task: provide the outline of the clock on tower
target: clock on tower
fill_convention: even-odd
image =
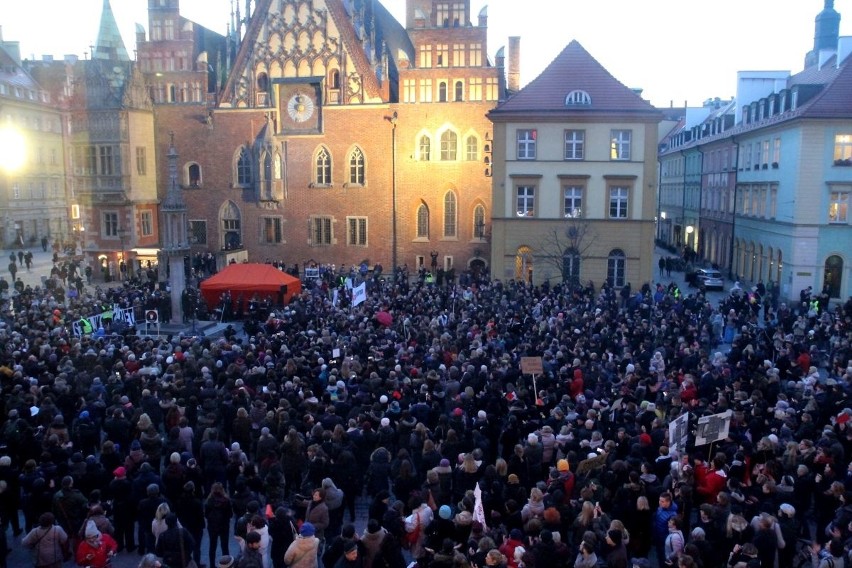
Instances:
[[[281,130],[284,134],[313,133],[321,132],[321,78],[300,78],[298,79],[279,79],[278,91],[279,111]]]

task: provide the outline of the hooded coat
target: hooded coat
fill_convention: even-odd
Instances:
[[[295,539],[288,548],[284,556],[284,562],[290,568],[317,568],[318,562],[317,554],[319,546],[319,539],[313,536],[309,537],[300,537]]]

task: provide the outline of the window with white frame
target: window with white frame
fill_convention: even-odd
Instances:
[[[311,227],[311,244],[314,246],[327,246],[331,245],[333,240],[332,226],[332,218],[328,216],[315,216],[310,219]]]
[[[469,135],[466,139],[466,161],[476,161],[479,159],[478,154],[478,139],[473,135]]]
[[[448,98],[447,90],[448,90],[446,81],[439,81],[438,86],[438,102],[447,102]]]
[[[118,213],[105,211],[106,212],[102,212],[102,236],[107,237],[118,237],[119,220]]]
[[[580,218],[582,215],[582,210],[583,194],[584,188],[580,185],[568,185],[563,188],[564,203],[563,212],[564,217],[569,218]]]
[[[482,43],[476,43],[474,44],[470,44],[469,49],[469,67],[482,67]]]
[[[403,103],[413,103],[417,102],[416,95],[416,79],[405,79],[403,82]]]
[[[465,44],[453,44],[452,56],[453,58],[452,63],[453,67],[463,67],[465,64]]]
[[[592,101],[590,96],[587,92],[580,90],[576,90],[569,92],[565,99],[565,106],[584,105],[591,105]]]
[[[470,90],[469,95],[469,101],[482,101],[482,78],[471,78],[469,81]]]
[[[262,225],[261,242],[267,244],[280,244],[283,242],[282,221],[282,217],[262,217],[261,220]]]
[[[456,80],[454,84],[454,95],[453,100],[456,102],[460,102],[464,100],[464,82],[460,80]]]
[[[537,131],[534,129],[520,129],[516,131],[517,147],[517,160],[536,160],[536,147]]]
[[[626,257],[624,253],[621,249],[614,249],[608,254],[607,265],[607,278],[609,283],[613,286],[618,287],[622,287],[625,285],[626,275]]]
[[[436,67],[449,67],[449,44],[438,44],[436,47]]]
[[[852,160],[852,134],[835,134],[834,153],[834,160],[837,161]]]
[[[630,188],[618,186],[609,187],[609,217],[613,219],[626,219],[628,215],[629,189]]]
[[[432,67],[432,45],[420,45],[420,68],[427,69]]]
[[[420,79],[420,101],[425,103],[432,102],[432,79]]]
[[[773,165],[780,164],[781,158],[781,138],[774,138],[773,153]]]
[[[420,137],[419,142],[419,161],[429,161],[431,158],[431,140],[429,136],[424,134]]]
[[[485,101],[498,101],[499,91],[498,82],[497,78],[492,77],[486,78],[485,87]]]
[[[764,167],[768,167],[770,154],[770,141],[765,139],[762,143],[762,163]]]
[[[628,161],[631,159],[631,148],[632,130],[613,130],[611,133],[611,149],[610,156],[611,160]]]
[[[153,235],[153,216],[151,211],[142,211],[140,214],[139,223],[141,236],[147,237]]]
[[[447,191],[444,197],[444,229],[443,234],[444,238],[453,238],[457,236],[457,201],[455,193],[452,191]]]
[[[584,156],[585,130],[565,130],[565,151],[564,156],[565,160],[583,160]]]
[[[368,242],[367,233],[367,217],[347,217],[347,246],[358,246],[362,247],[367,246]]]
[[[535,214],[535,193],[536,187],[533,185],[520,185],[516,187],[516,215],[519,217],[533,217]]]
[[[458,137],[456,133],[450,130],[447,130],[441,134],[441,161],[453,161],[457,160],[458,152]]]
[[[830,193],[829,209],[828,213],[829,223],[836,224],[846,224],[848,221],[848,213],[850,198],[850,191],[835,191]]]

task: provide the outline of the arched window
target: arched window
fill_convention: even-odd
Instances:
[[[615,287],[621,287],[625,286],[626,257],[624,253],[621,249],[614,249],[608,254],[607,267],[607,278],[609,283]]]
[[[473,223],[473,235],[475,239],[481,240],[485,238],[485,209],[483,205],[478,205],[474,208]]]
[[[439,90],[439,102],[447,102],[447,95],[448,97],[447,88],[447,84],[445,81],[441,81],[438,86]]]
[[[580,90],[571,91],[566,97],[565,102],[565,106],[578,105],[591,105],[591,97],[587,92]]]
[[[419,141],[419,157],[420,161],[430,161],[431,157],[431,138],[427,135],[422,135]]]
[[[338,69],[334,69],[330,71],[329,80],[329,88],[335,90],[340,89],[340,74]]]
[[[274,171],[273,174],[275,180],[279,180],[282,179],[282,162],[280,154],[276,153],[275,156],[273,166]]]
[[[824,287],[828,290],[829,298],[839,298],[840,296],[843,271],[843,259],[837,255],[832,255],[826,259],[824,267]]]
[[[581,259],[579,252],[574,248],[569,248],[564,252],[563,257],[562,277],[564,281],[573,284],[578,284],[580,281]]]
[[[457,237],[457,203],[455,194],[451,191],[449,191],[445,194],[444,201],[444,237],[448,238]]]
[[[454,101],[459,102],[464,100],[463,94],[464,90],[464,86],[463,81],[456,81],[454,88]]]
[[[317,153],[315,163],[315,183],[318,185],[330,185],[332,177],[332,167],[331,156],[326,148],[322,147]]]
[[[527,282],[531,283],[533,275],[533,258],[532,249],[527,246],[520,246],[517,250],[515,260],[515,279],[519,281]]]
[[[425,203],[421,203],[417,210],[417,217],[416,221],[417,233],[417,238],[425,239],[429,239],[429,211],[428,207]]]
[[[229,200],[224,203],[220,208],[221,244],[226,250],[231,250],[241,248],[242,244],[241,235],[241,214],[239,208],[234,202]]]
[[[273,159],[271,154],[267,152],[264,152],[261,164],[261,193],[262,198],[269,199],[272,197],[272,186],[273,164]]]
[[[257,88],[259,92],[267,92],[269,87],[269,82],[268,75],[264,72],[262,72],[257,75]]]
[[[453,161],[457,160],[458,142],[458,137],[456,133],[450,130],[448,130],[441,134],[441,161]]]
[[[237,174],[237,185],[242,186],[248,186],[252,183],[252,179],[251,156],[248,148],[244,146],[241,149],[239,153],[236,166]]]
[[[350,155],[349,164],[349,184],[364,185],[365,181],[365,160],[363,152],[360,148],[356,147]]]
[[[189,188],[199,188],[201,185],[201,170],[200,166],[196,163],[192,163],[188,165],[187,172],[187,180]]]

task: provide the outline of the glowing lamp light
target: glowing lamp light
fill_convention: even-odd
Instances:
[[[24,163],[26,151],[25,148],[25,139],[22,133],[16,129],[8,126],[0,128],[0,169],[10,172],[18,171]]]
[[[694,227],[690,225],[686,227],[686,233],[688,234],[692,234],[694,231]]]

